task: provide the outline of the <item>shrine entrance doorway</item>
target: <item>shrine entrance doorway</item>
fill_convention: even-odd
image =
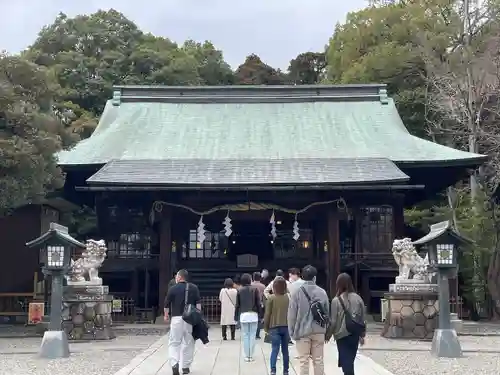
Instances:
[[[229,245],[229,252],[228,257],[230,260],[237,261],[239,256],[247,254],[251,254],[257,257],[257,262],[259,267],[262,266],[262,263],[274,259],[273,248],[273,239],[270,233],[270,228],[269,223],[262,221],[239,221],[235,220],[233,223],[233,233]]]

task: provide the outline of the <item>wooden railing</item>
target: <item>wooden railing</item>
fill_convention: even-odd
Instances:
[[[107,259],[126,259],[130,260],[143,259],[159,259],[159,254],[154,254],[147,252],[124,252],[108,251],[107,254]]]
[[[157,312],[157,308],[153,307],[149,308],[140,308],[136,306],[136,302],[134,298],[130,297],[128,293],[113,293],[113,300],[121,300],[121,311],[116,311],[112,312],[112,318],[114,322],[127,323],[154,323],[156,316]]]
[[[201,298],[201,304],[204,316],[208,323],[213,324],[220,324],[221,309],[221,305],[218,296],[206,296]]]
[[[28,315],[29,303],[33,301],[35,297],[34,293],[0,293],[0,320],[4,323],[27,323]]]

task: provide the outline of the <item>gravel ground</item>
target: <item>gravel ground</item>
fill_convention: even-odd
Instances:
[[[41,342],[41,338],[0,338],[0,375],[112,375],[128,363],[136,356],[160,338],[160,331],[147,335],[141,329],[139,334],[133,335],[118,332],[119,336],[115,340],[90,342],[70,343],[71,356],[69,358],[49,361],[37,358],[37,352]]]
[[[365,346],[361,349],[361,353],[369,357],[396,375],[427,375],[431,374],[454,375],[500,375],[500,336],[461,336],[460,341],[464,354],[464,358],[452,359],[435,358],[430,354],[431,342],[425,341],[391,340],[372,334],[367,337]]]
[[[429,375],[433,374],[446,375],[496,375],[500,374],[500,357],[498,353],[465,353],[465,357],[458,359],[438,359],[431,356],[429,352],[397,351],[364,351],[363,349],[362,354],[366,355],[390,371],[395,375]]]

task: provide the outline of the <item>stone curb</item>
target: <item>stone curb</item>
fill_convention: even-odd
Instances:
[[[394,374],[367,356],[358,353],[357,355],[357,359],[362,363],[362,367],[364,367],[368,369],[370,369],[370,374],[375,375],[394,375]]]
[[[138,367],[151,356],[156,352],[165,344],[167,337],[168,333],[163,336],[158,340],[152,344],[146,349],[131,360],[128,365],[125,366],[113,375],[129,375]]]

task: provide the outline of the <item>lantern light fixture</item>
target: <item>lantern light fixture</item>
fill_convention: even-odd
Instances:
[[[62,317],[63,277],[70,267],[72,249],[85,249],[85,245],[74,238],[68,232],[68,228],[55,223],[50,223],[49,230],[39,237],[27,243],[26,246],[40,249],[40,261],[43,266],[43,270],[44,274],[52,276],[51,305],[50,318],[48,330],[44,334],[39,353],[40,357],[48,359],[64,358],[70,355],[68,342],[66,333],[62,329]]]
[[[454,252],[454,244],[438,244],[436,245],[437,255],[437,264],[440,265],[444,265],[449,266],[454,265],[455,261]]]
[[[473,242],[457,232],[450,221],[445,221],[431,225],[429,233],[423,237],[413,242],[414,245],[421,245],[427,247],[429,262],[429,268],[433,271],[437,271],[437,275],[439,310],[439,318],[438,329],[435,330],[431,349],[432,354],[437,357],[457,358],[462,356],[462,349],[456,332],[451,323],[449,287],[449,279],[457,277],[458,269],[458,260],[457,247],[464,244],[472,244]]]
[[[54,269],[61,268],[63,268],[65,261],[65,247],[63,246],[53,246],[49,245],[48,247],[47,245],[47,266]]]

